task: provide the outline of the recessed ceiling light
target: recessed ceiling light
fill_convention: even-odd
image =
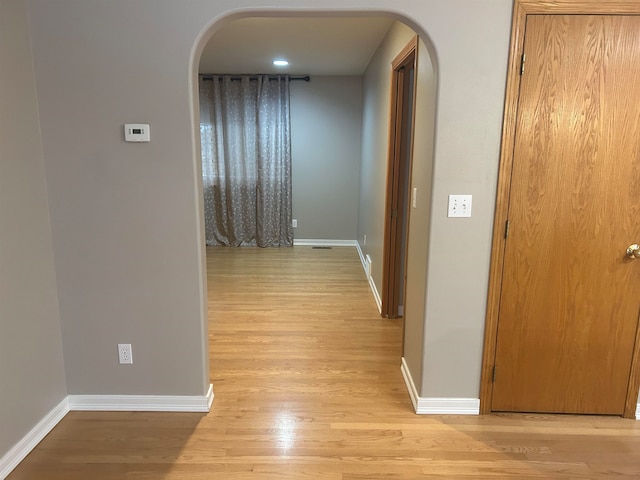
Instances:
[[[290,65],[288,64],[290,63],[286,60],[280,59],[279,60],[275,60],[273,61],[273,65],[277,66],[281,66],[281,67]]]

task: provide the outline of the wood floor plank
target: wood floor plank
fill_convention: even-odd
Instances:
[[[344,480],[489,479],[640,479],[640,423],[615,417],[539,415],[416,416],[400,372],[403,321],[380,318],[354,248],[313,249],[308,246],[278,249],[240,248],[208,248],[208,260],[210,366],[216,396],[210,414],[181,413],[105,412],[70,412],[7,479],[12,480],[100,480],[113,479],[166,480],[205,479],[256,480],[295,479]]]

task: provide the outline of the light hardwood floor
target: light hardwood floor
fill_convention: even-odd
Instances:
[[[8,478],[12,480],[193,479],[257,479],[386,480],[435,478],[570,479],[640,478],[640,422],[618,418],[540,415],[415,416],[400,371],[402,321],[380,319],[354,248],[313,249],[305,246],[288,249],[208,249],[211,378],[216,395],[209,415],[185,413],[109,413],[71,412]]]

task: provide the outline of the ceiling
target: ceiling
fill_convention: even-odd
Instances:
[[[217,31],[205,47],[200,63],[199,73],[247,74],[252,73],[285,73],[293,75],[362,75],[374,53],[394,21],[386,17],[370,17],[270,18],[248,18],[230,22]],[[290,63],[288,67],[274,67],[271,62],[277,58],[286,58]]]

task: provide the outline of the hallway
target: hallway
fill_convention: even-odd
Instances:
[[[211,375],[215,393],[214,408],[248,409],[288,418],[296,425],[297,437],[306,438],[308,422],[297,423],[314,411],[322,422],[382,408],[390,415],[412,413],[412,406],[400,373],[402,320],[388,320],[380,318],[354,248],[315,249],[310,247],[273,249],[208,247],[208,266]]]
[[[619,418],[540,415],[445,416],[416,416],[400,372],[402,321],[380,319],[357,254],[354,248],[315,249],[308,247],[272,249],[208,247],[211,379],[216,394],[210,414],[187,413],[71,412],[10,476],[9,480],[200,479],[279,479],[374,480],[438,478],[571,479],[639,478],[640,474],[640,423]]]

